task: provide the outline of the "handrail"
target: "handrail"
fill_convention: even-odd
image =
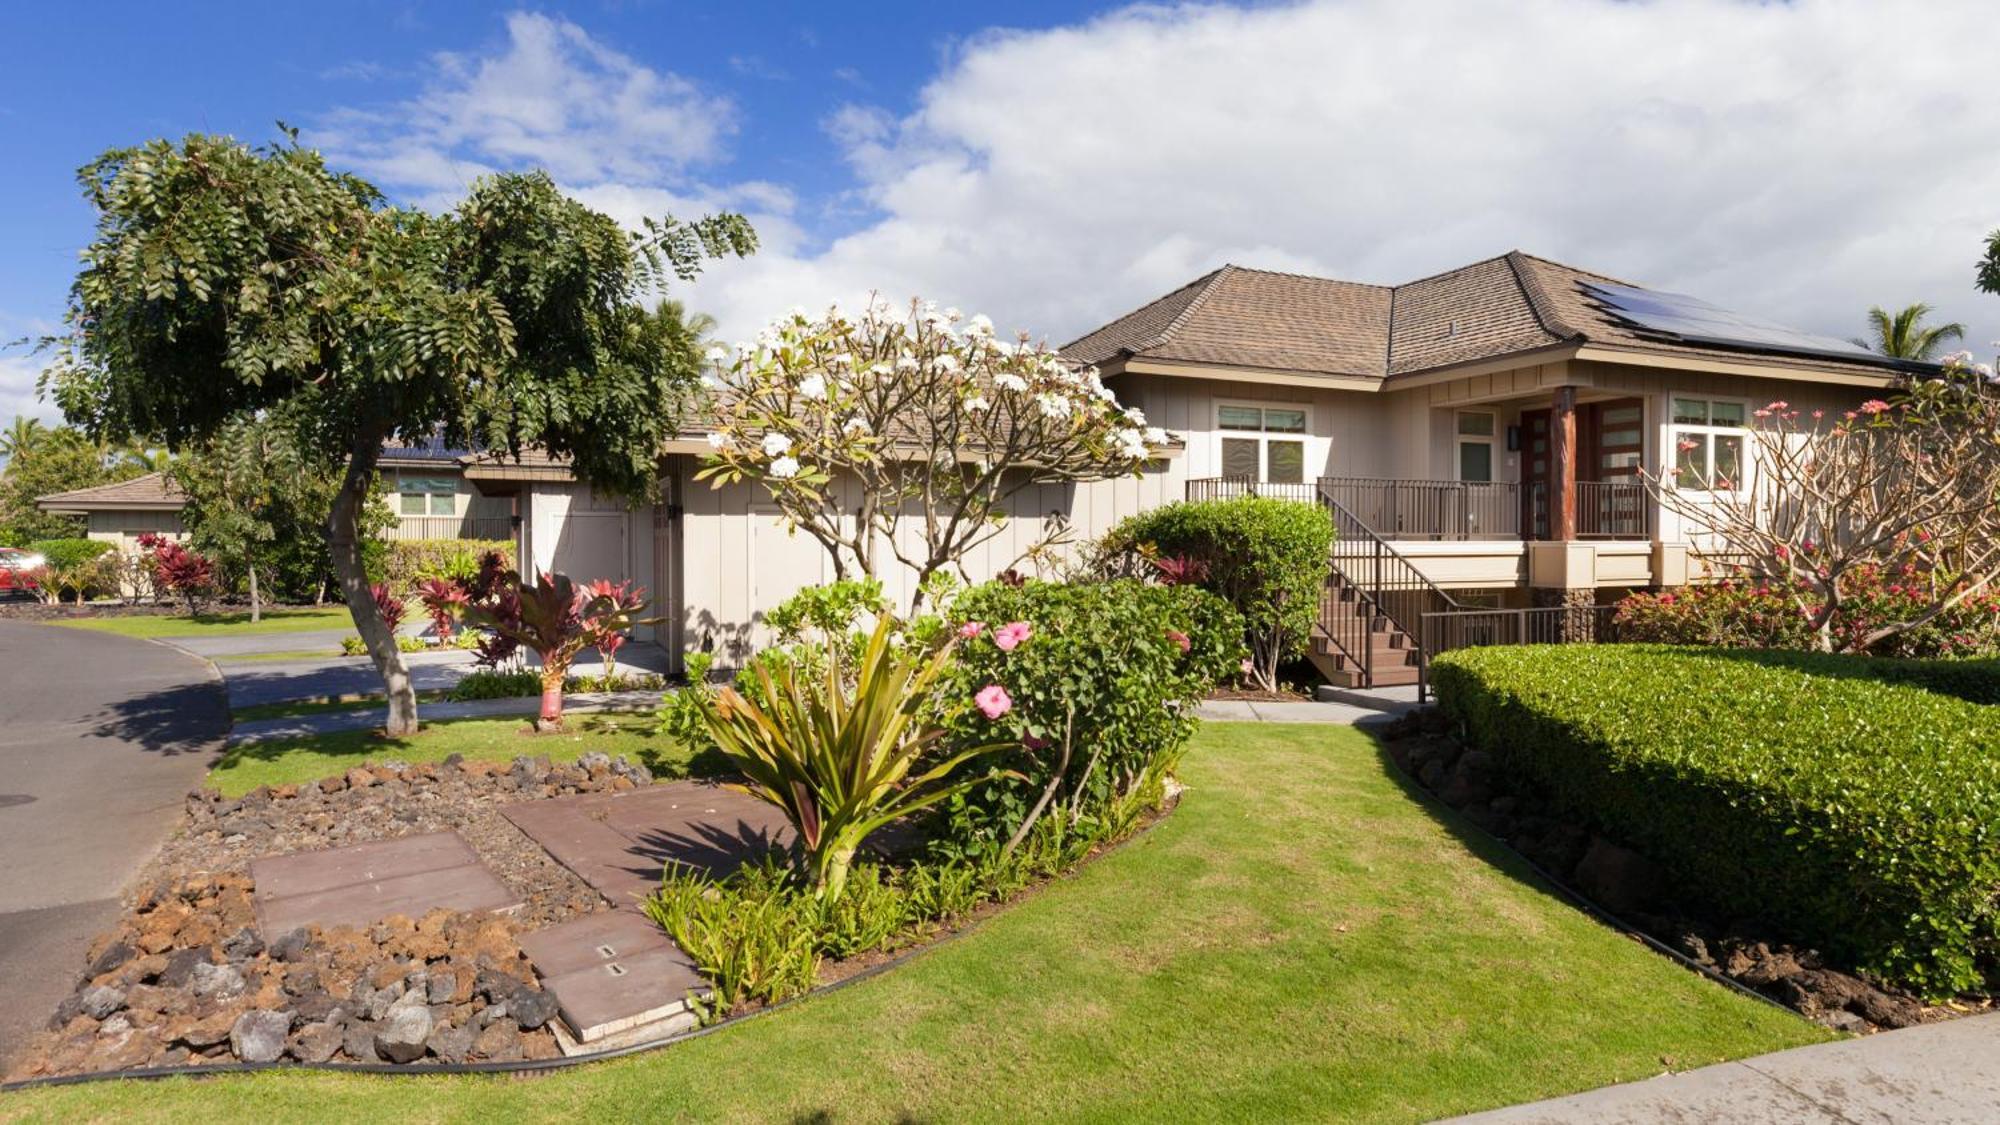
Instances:
[[[1415,644],[1421,645],[1418,629],[1422,613],[1440,603],[1451,611],[1464,608],[1384,538],[1353,513],[1322,482],[1319,499],[1332,515],[1336,534],[1329,569],[1354,588],[1364,613],[1341,612],[1331,580],[1323,587],[1319,627],[1342,653],[1360,668],[1363,685],[1374,684],[1374,618],[1384,617]]]

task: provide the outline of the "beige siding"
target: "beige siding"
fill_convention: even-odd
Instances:
[[[155,533],[177,538],[184,534],[179,512],[151,510],[108,510],[90,512],[87,516],[87,537],[93,540],[115,543],[120,551],[132,556],[140,553],[137,541],[142,534]]]

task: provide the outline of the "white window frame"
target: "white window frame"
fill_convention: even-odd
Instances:
[[[1223,442],[1227,440],[1255,440],[1258,444],[1258,483],[1274,483],[1267,480],[1269,461],[1268,443],[1273,440],[1301,442],[1303,455],[1302,484],[1313,484],[1323,473],[1330,441],[1313,432],[1313,405],[1302,402],[1242,399],[1216,399],[1213,404],[1212,420],[1216,439],[1214,444],[1216,477],[1226,476]],[[1298,432],[1257,431],[1226,429],[1221,424],[1222,411],[1229,407],[1260,410],[1290,410],[1302,412],[1306,427]]]
[[[1453,411],[1454,461],[1453,468],[1454,478],[1464,482],[1464,466],[1462,448],[1464,444],[1484,444],[1488,451],[1488,476],[1486,481],[1474,483],[1489,483],[1498,479],[1499,465],[1495,438],[1501,426],[1498,412],[1490,409],[1463,409]],[[1482,415],[1492,420],[1492,426],[1486,435],[1464,433],[1459,429],[1460,419],[1469,415]]]
[[[457,480],[447,477],[418,476],[413,474],[397,477],[397,513],[399,518],[454,517],[461,515]],[[449,497],[452,511],[447,512],[436,511],[435,499],[440,496]],[[421,497],[423,512],[411,512],[403,510],[409,499]]]
[[[1739,496],[1747,490],[1754,450],[1751,440],[1750,422],[1754,416],[1749,399],[1701,392],[1676,392],[1668,393],[1665,405],[1665,418],[1668,428],[1664,472],[1677,491],[1716,496]],[[1704,463],[1711,478],[1714,474],[1714,439],[1718,436],[1733,436],[1739,440],[1738,472],[1729,489],[1688,487],[1681,485],[1679,475],[1680,444],[1684,436],[1701,440],[1706,446]],[[1712,407],[1716,402],[1741,406],[1744,421],[1741,426],[1686,423],[1677,422],[1675,404],[1680,399],[1704,401]]]

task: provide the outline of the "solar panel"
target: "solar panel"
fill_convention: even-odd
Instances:
[[[1872,359],[1880,363],[1884,358],[1850,341],[1803,332],[1729,310],[1687,295],[1606,283],[1578,282],[1585,294],[1600,303],[1609,314],[1640,330],[1664,335],[1684,343],[1853,359]]]

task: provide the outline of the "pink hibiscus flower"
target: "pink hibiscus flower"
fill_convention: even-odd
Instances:
[[[1004,652],[1010,652],[1029,639],[1032,634],[1031,626],[1026,621],[1015,621],[1001,627],[994,632],[994,643]]]
[[[965,639],[972,639],[981,635],[985,630],[985,626],[982,622],[968,621],[959,627],[958,636]]]
[[[1012,707],[1012,700],[1004,688],[997,684],[989,684],[976,694],[974,700],[977,707],[988,719],[997,719],[1009,712]]]
[[[1191,648],[1191,641],[1187,634],[1171,628],[1166,630],[1166,636],[1177,645],[1183,654],[1187,654]]]

